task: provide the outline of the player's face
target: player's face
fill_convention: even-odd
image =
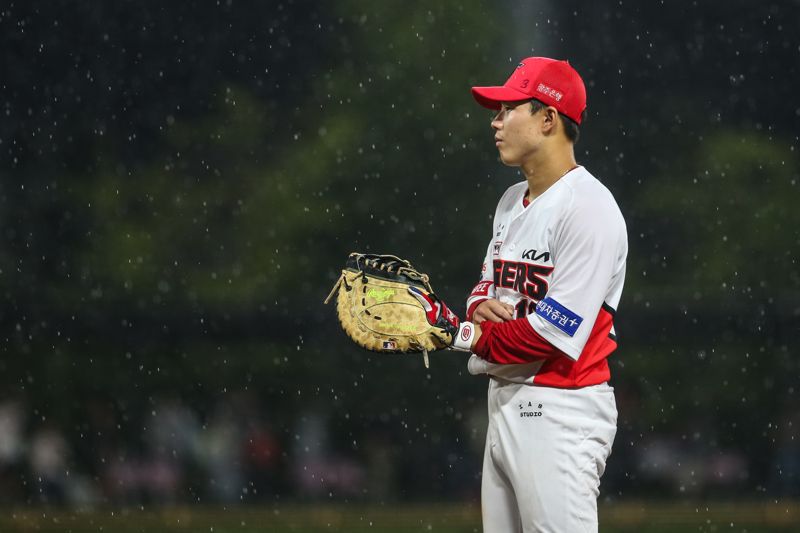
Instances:
[[[500,109],[492,120],[491,125],[495,132],[495,141],[500,157],[504,164],[511,166],[521,166],[536,150],[541,141],[542,109],[532,114],[530,101],[524,102],[503,102]]]

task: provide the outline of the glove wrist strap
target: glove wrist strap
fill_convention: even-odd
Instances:
[[[470,352],[473,340],[475,336],[475,328],[473,322],[461,322],[457,333],[453,338],[453,343],[451,347],[456,350]]]

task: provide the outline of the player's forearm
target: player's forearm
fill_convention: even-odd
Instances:
[[[502,323],[490,322],[486,321],[475,325],[475,335],[473,339],[472,348],[473,353],[490,362],[501,364],[520,364],[557,356],[568,356],[563,352],[555,347],[535,331],[526,318],[522,318]]]

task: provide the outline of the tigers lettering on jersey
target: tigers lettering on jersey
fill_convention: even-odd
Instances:
[[[552,266],[541,265],[523,262],[507,261],[500,259],[493,260],[494,282],[495,287],[499,287],[511,289],[535,301],[539,301],[546,295],[549,286],[546,278],[553,270]]]

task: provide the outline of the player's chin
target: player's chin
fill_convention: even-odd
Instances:
[[[499,157],[502,163],[508,166],[520,166],[519,158],[514,156],[514,154],[506,150],[499,149]]]

